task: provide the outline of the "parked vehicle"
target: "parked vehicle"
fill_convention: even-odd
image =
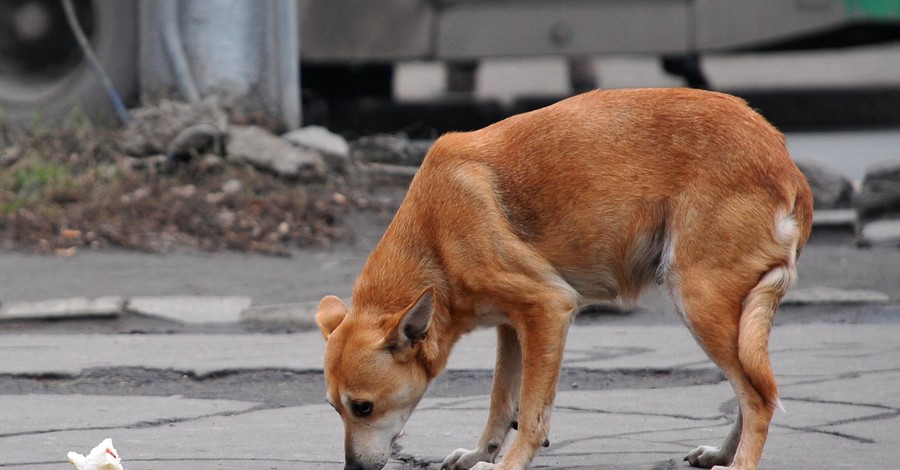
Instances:
[[[648,54],[661,57],[666,70],[685,77],[689,85],[703,87],[706,81],[696,57],[710,52],[786,50],[860,45],[900,38],[900,0],[401,0],[297,0],[302,84],[325,97],[367,94],[390,95],[394,63],[410,60],[434,60],[448,63],[449,86],[464,91],[474,87],[474,73],[480,60],[494,57],[557,56],[572,58],[577,73],[577,58],[608,53]],[[71,34],[58,0],[5,0],[0,3],[0,116],[19,122],[37,118],[58,119],[77,103],[94,115],[110,109],[105,95]],[[139,22],[136,0],[75,0],[77,15],[101,63],[119,93],[133,101],[138,91],[138,27],[155,27]]]

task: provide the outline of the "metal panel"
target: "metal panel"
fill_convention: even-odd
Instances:
[[[686,0],[529,0],[511,1],[507,0],[475,1],[446,2],[438,18],[437,57],[444,59],[473,59],[492,56],[556,55],[570,55],[621,52],[675,53],[688,51],[691,45],[690,34],[690,2]]]
[[[895,20],[900,19],[900,1],[896,0],[845,0],[847,11],[850,16],[884,20]]]
[[[307,61],[364,61],[395,60],[407,58],[423,58],[431,55],[432,42],[431,35],[434,19],[433,3],[419,0],[298,0],[301,58]]]
[[[698,50],[705,51],[757,47],[805,34],[809,34],[840,25],[845,19],[844,0],[695,0],[696,10],[696,45]]]

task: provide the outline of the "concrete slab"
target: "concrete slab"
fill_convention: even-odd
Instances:
[[[0,409],[4,410],[4,418],[0,423],[0,437],[35,434],[74,429],[96,429],[159,425],[172,421],[196,419],[205,416],[245,412],[259,404],[243,401],[191,399],[178,396],[165,397],[145,396],[115,396],[34,394],[30,395],[0,395]],[[95,444],[85,443],[81,450],[77,448],[69,449],[83,453]],[[7,456],[6,452],[0,451],[0,456]]]
[[[896,247],[900,246],[900,219],[887,219],[869,222],[862,227],[860,237],[864,241],[872,245],[880,245]]]
[[[339,417],[326,404],[257,410],[248,402],[152,397],[70,397],[34,395],[21,397],[0,397],[0,408],[21,415],[0,424],[0,463],[10,468],[65,468],[65,452],[89,448],[106,437],[112,437],[129,470],[168,468],[217,469],[225,468],[340,469],[343,461],[342,427]],[[900,348],[900,324],[860,325],[811,324],[776,326],[771,341],[773,363],[788,413],[777,412],[760,470],[794,466],[806,468],[891,468],[900,457],[900,443],[895,435],[900,421],[896,351]],[[540,451],[533,467],[612,469],[639,468],[687,468],[680,458],[697,444],[717,445],[730,427],[735,405],[729,385],[725,383],[652,389],[580,390],[559,392],[551,430],[551,447]],[[287,335],[183,335],[133,336],[69,335],[5,336],[0,351],[0,372],[82,367],[97,364],[208,371],[245,367],[321,368],[322,338],[317,332]],[[638,367],[710,367],[684,327],[573,326],[566,360],[578,367],[614,369]],[[405,460],[435,465],[454,449],[473,445],[486,419],[489,400],[485,395],[456,398],[425,398],[408,423],[400,454]],[[468,336],[456,351],[455,364],[464,367],[492,367],[493,333],[485,330]],[[410,468],[406,463],[392,459],[388,470]]]
[[[218,370],[260,368],[281,368],[295,370],[320,370],[323,362],[324,342],[318,330],[284,335],[215,335],[110,335],[94,334],[5,336],[0,355],[0,373],[21,374],[39,374],[54,373],[76,375],[86,368],[121,367],[143,367],[189,371],[202,375]],[[705,369],[713,366],[695,343],[686,328],[679,326],[639,327],[613,327],[586,325],[571,329],[565,363],[569,367],[641,369],[648,368],[674,368]],[[479,330],[463,338],[454,350],[448,365],[454,369],[493,369],[496,345],[495,334],[492,330]]]
[[[580,325],[570,328],[564,360],[565,367],[640,369],[669,368],[702,369],[714,366],[693,339],[688,329],[680,325],[650,326],[633,327],[629,326]],[[490,329],[476,331],[464,336],[451,353],[448,367],[455,369],[493,369],[496,346],[495,332]]]
[[[0,436],[0,454],[9,468],[64,468],[46,463],[63,461],[66,450],[79,449],[105,437],[112,437],[129,470],[172,468],[219,469],[223,468],[336,469],[343,467],[341,419],[325,404],[269,410],[218,412],[211,416],[161,421],[136,427],[117,427],[114,421],[99,429],[91,429],[94,417],[87,417],[82,427]],[[612,469],[639,468],[686,468],[680,458],[697,444],[718,444],[730,426],[730,417],[718,410],[729,403],[730,388],[724,384],[658,389],[560,392],[551,430],[551,447],[540,451],[532,467]],[[777,413],[760,470],[783,468],[785,464],[807,468],[890,468],[900,455],[892,433],[893,424],[880,425],[874,444],[845,436],[862,431],[843,428],[855,425],[852,412],[833,413],[827,406],[819,410],[824,422],[832,418],[846,422],[827,429],[810,428],[807,421],[815,409],[804,411],[793,402],[788,402],[789,413]],[[400,441],[400,456],[430,463],[432,468],[456,447],[472,447],[487,415],[488,396],[460,398],[425,399],[406,427],[406,434]],[[387,468],[393,470],[407,468],[404,463],[393,459]],[[114,409],[124,409],[127,405],[106,403]],[[131,397],[104,397],[127,402]]]
[[[799,383],[808,383],[841,376],[857,376],[861,371],[884,370],[892,370],[897,368],[897,351],[900,347],[900,324],[868,325],[852,325],[811,323],[803,325],[782,325],[774,328],[769,343],[772,362],[775,374],[782,386]]]
[[[645,468],[649,468],[657,461],[675,457],[681,458],[689,450],[680,445],[667,442],[648,443],[641,437],[643,433],[665,430],[685,433],[687,428],[716,425],[714,421],[703,421],[677,417],[674,413],[665,415],[641,414],[596,414],[588,411],[556,408],[553,413],[550,437],[551,447],[541,450],[532,466],[538,468],[547,466],[569,468],[573,459],[583,459],[587,454],[592,456],[592,466],[605,461],[621,465],[645,464]],[[434,464],[441,462],[448,454],[457,448],[473,448],[487,417],[488,397],[475,408],[449,409],[428,406],[416,412],[407,424],[404,437],[398,442],[402,448],[400,453],[414,455],[417,461],[425,460]],[[605,394],[598,392],[590,392],[591,399],[603,400]],[[511,432],[507,444],[514,438],[515,432]],[[632,401],[642,395],[631,396]],[[433,423],[442,423],[437,429]]]
[[[856,213],[855,209],[829,209],[825,210],[815,210],[813,214],[813,228],[836,227],[853,227],[856,222]]]
[[[296,370],[321,369],[324,346],[324,341],[318,331],[300,334],[278,335],[251,334],[247,335],[111,335],[94,334],[4,336],[0,349],[0,373],[13,374],[50,374],[77,375],[85,368],[138,367],[184,371],[202,376],[215,371],[235,369],[270,368]]]
[[[852,400],[827,402],[794,397],[794,390],[788,389],[783,392],[783,400],[786,411],[778,413],[779,418],[774,421],[776,425],[797,428],[824,430],[838,423],[857,422],[869,422],[880,419],[887,413],[896,414],[896,411],[880,405],[869,405],[861,403],[853,403],[852,398],[845,395],[841,397]],[[860,440],[867,438],[857,435]]]
[[[804,305],[827,304],[859,304],[863,303],[884,304],[891,302],[888,294],[879,291],[859,289],[841,289],[822,286],[816,286],[805,288],[796,288],[787,292],[782,301],[782,305]]]
[[[555,409],[586,413],[596,415],[601,424],[607,415],[642,416],[660,416],[680,418],[692,421],[715,421],[726,420],[736,413],[736,405],[733,401],[734,394],[729,384],[724,381],[718,384],[681,387],[670,387],[655,389],[643,389],[639,391],[633,389],[603,390],[602,400],[598,401],[597,391],[565,391],[558,394]],[[641,401],[634,400],[636,393],[640,393]]]
[[[724,384],[639,390],[573,391],[559,393],[551,427],[551,447],[539,451],[532,467],[613,469],[636,468],[688,468],[681,460],[686,453],[698,445],[718,445],[732,424],[734,404],[730,387]],[[843,427],[862,426],[870,411],[864,407],[832,405],[819,408],[802,406],[794,401],[787,401],[788,413],[776,412],[761,469],[783,468],[787,463],[805,468],[852,468],[890,466],[900,455],[900,446],[895,446],[891,425],[879,424],[877,432],[885,434],[867,442],[848,432],[844,436],[831,430]],[[457,447],[472,448],[487,416],[488,396],[461,399],[426,399],[407,424],[405,436],[400,440],[403,454],[435,464]],[[833,420],[846,424],[815,427]],[[341,426],[335,415],[333,425]],[[874,443],[878,451],[871,451]]]
[[[194,468],[238,469],[253,468],[304,469],[320,468],[342,468],[343,431],[340,426],[332,426],[331,415],[337,416],[328,405],[305,406],[216,415],[184,420],[177,419],[155,425],[96,429],[66,429],[34,434],[0,436],[0,458],[5,467],[30,469],[49,462],[60,462],[54,468],[67,468],[64,464],[66,451],[93,446],[106,437],[111,437],[123,460],[123,466],[128,470]]]
[[[243,335],[216,334],[198,335],[113,335],[91,334],[56,335],[6,335],[0,348],[0,373],[33,374],[55,373],[76,375],[84,368],[121,367],[142,367],[188,371],[203,375],[216,370],[259,368],[280,368],[294,370],[321,370],[325,343],[318,330],[282,335],[247,334]],[[773,329],[770,347],[776,374],[789,383],[821,375],[823,370],[835,374],[878,368],[896,368],[893,350],[900,347],[900,324],[856,325],[850,329],[838,324],[779,325]],[[564,366],[598,369],[707,369],[715,367],[695,342],[687,329],[681,326],[623,326],[582,325],[571,328],[564,361]],[[496,344],[493,330],[480,330],[464,336],[451,355],[448,368],[484,370],[493,369]]]
[[[264,323],[286,323],[301,326],[315,327],[315,315],[318,310],[319,301],[251,307],[243,310],[240,315],[241,321],[257,322]]]
[[[183,295],[212,296],[248,296],[261,305],[319,300],[325,294],[347,295],[371,248],[378,239],[363,232],[359,237],[360,248],[342,246],[334,251],[300,250],[293,252],[291,257],[275,257],[226,252],[212,254],[204,253],[150,254],[116,251],[82,251],[70,258],[30,255],[12,252],[0,252],[0,298],[3,302],[28,301],[79,296],[96,297],[115,295],[130,297]]]
[[[803,401],[812,403],[833,404],[848,404],[870,408],[870,410],[888,410],[895,409],[900,410],[900,394],[895,384],[900,383],[900,370],[894,369],[872,369],[866,370],[862,368],[856,371],[837,373],[830,375],[828,369],[816,377],[811,377],[799,383],[788,383],[784,380],[781,381],[781,393],[785,400],[785,405],[790,413],[793,406],[792,401]]]
[[[190,324],[221,323],[232,323],[240,320],[242,311],[250,307],[252,300],[249,296],[162,296],[158,297],[132,297],[127,304],[127,309],[137,313],[159,317]]]
[[[113,317],[122,313],[125,302],[123,298],[118,296],[106,296],[93,299],[82,297],[76,297],[35,301],[23,301],[4,304],[0,308],[0,320],[29,320],[62,319],[85,317]]]

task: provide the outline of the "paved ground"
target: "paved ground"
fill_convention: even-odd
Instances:
[[[240,322],[210,323],[206,313],[193,323],[136,313],[62,320],[0,321],[0,468],[64,469],[66,451],[86,452],[106,437],[111,437],[129,469],[283,469],[342,468],[341,421],[325,402],[321,371],[323,340],[308,324],[309,312],[297,313],[308,321],[288,325]],[[855,249],[847,233],[819,230],[802,257],[800,291],[815,294],[820,287],[878,295],[860,303],[835,303],[834,292],[782,308],[771,341],[772,357],[787,412],[777,413],[761,468],[891,468],[900,458],[900,299],[900,250],[890,247]],[[652,469],[687,468],[681,457],[696,445],[719,443],[734,416],[735,403],[729,386],[658,297],[649,295],[636,312],[588,312],[572,327],[551,434],[552,447],[539,452],[535,468]],[[354,277],[384,222],[368,220],[355,244],[331,251],[299,252],[287,259],[228,254],[155,256],[124,253],[84,253],[70,259],[0,253],[0,299],[5,307],[49,298],[119,296],[247,296],[255,306],[315,300],[325,293],[347,294]],[[389,468],[431,468],[453,449],[472,445],[486,417],[494,341],[490,330],[468,335],[455,350],[448,373],[436,382],[410,421]]]
[[[351,284],[388,220],[361,217],[352,221],[359,234],[355,242],[327,251],[297,251],[291,259],[216,253],[153,255],[115,252],[83,252],[72,258],[39,257],[0,252],[0,468],[66,469],[66,451],[86,452],[106,437],[111,437],[129,469],[309,469],[342,467],[342,430],[339,418],[325,402],[321,367],[324,342],[310,324],[313,304],[325,294],[349,295]],[[800,258],[800,283],[778,314],[770,345],[786,411],[776,414],[761,468],[894,468],[900,459],[900,251],[894,243],[858,250],[847,229],[829,230],[819,227]],[[550,437],[553,445],[538,454],[535,468],[650,469],[687,468],[681,457],[698,444],[718,444],[734,418],[735,403],[728,384],[702,353],[659,295],[648,295],[632,313],[599,309],[583,313],[571,330]],[[473,445],[486,417],[494,347],[493,333],[484,330],[466,337],[456,349],[448,371],[436,381],[409,423],[389,469],[434,468],[451,450]],[[896,157],[896,131],[787,136],[795,156],[838,164],[842,172],[858,180],[869,161]],[[59,313],[60,305],[81,308],[82,312]],[[29,307],[38,319],[21,319]],[[289,305],[250,312],[246,306],[263,307]],[[290,324],[268,321],[288,316]]]
[[[190,468],[194,469],[245,468],[275,469],[340,468],[342,431],[339,419],[318,395],[309,404],[287,405],[265,402],[248,396],[197,399],[185,395],[129,393],[112,386],[109,393],[76,394],[54,393],[53,387],[65,389],[65,382],[82,380],[79,374],[89,369],[131,367],[174,370],[202,378],[247,369],[269,368],[284,371],[318,370],[321,360],[322,339],[314,332],[283,335],[28,335],[3,337],[2,374],[27,373],[44,380],[48,388],[38,393],[13,393],[0,395],[4,418],[0,423],[0,458],[4,467],[37,469],[66,468],[61,463],[67,450],[86,451],[105,437],[112,437],[128,469]],[[624,468],[683,468],[680,458],[695,445],[716,443],[727,431],[736,406],[729,387],[714,370],[683,328],[675,326],[616,326],[588,325],[573,328],[551,434],[552,446],[539,454],[534,467],[615,469]],[[900,324],[871,325],[784,325],[774,329],[771,345],[773,361],[787,412],[776,415],[762,468],[891,468],[900,456],[900,409],[898,353],[900,346]],[[426,398],[409,423],[391,468],[418,467],[436,463],[455,448],[472,444],[486,415],[487,397],[483,394]],[[449,366],[455,371],[488,369],[492,363],[491,333],[484,331],[465,338]],[[581,389],[575,370],[619,371],[639,378],[621,386]],[[691,377],[674,387],[665,383],[669,375]]]

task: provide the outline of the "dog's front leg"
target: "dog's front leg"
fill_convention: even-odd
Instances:
[[[521,320],[517,329],[519,336],[523,365],[518,414],[518,434],[497,465],[483,460],[475,464],[471,470],[523,470],[530,464],[537,450],[545,441],[548,435],[551,410],[555,398],[556,388],[562,362],[565,341],[572,313],[547,310],[539,312],[527,312],[520,316]]]
[[[508,325],[501,325],[497,327],[498,344],[495,373],[493,381],[490,410],[486,426],[474,450],[458,449],[449,455],[442,463],[441,469],[452,470],[469,469],[481,462],[493,463],[516,417],[522,373],[522,355],[518,337],[514,328]]]
[[[546,311],[536,315],[526,315],[519,331],[523,358],[523,369],[518,416],[518,432],[516,438],[496,466],[476,466],[475,469],[516,470],[525,469],[531,462],[538,449],[548,437],[551,411],[555,397],[558,379],[561,367],[566,337],[572,313]]]

